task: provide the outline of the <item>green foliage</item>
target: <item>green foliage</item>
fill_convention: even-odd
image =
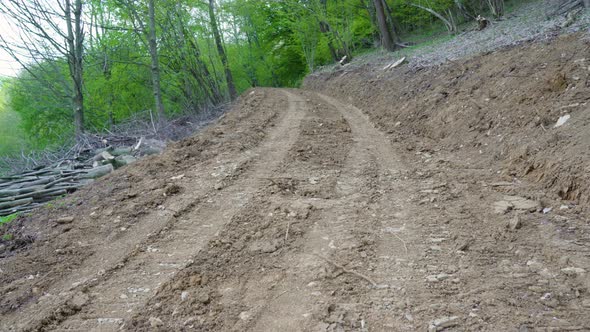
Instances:
[[[0,225],[8,223],[12,221],[18,217],[18,213],[13,213],[15,214],[7,215],[9,216],[0,217]]]
[[[18,152],[25,147],[23,139],[23,134],[20,128],[20,118],[18,114],[11,110],[8,106],[7,97],[8,99],[8,89],[10,84],[10,80],[0,78],[0,155],[10,155]]]

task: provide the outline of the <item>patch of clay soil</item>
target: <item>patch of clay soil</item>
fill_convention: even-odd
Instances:
[[[381,66],[347,67],[307,78],[304,90],[256,89],[247,92],[223,119],[195,137],[173,145],[164,153],[118,171],[65,199],[1,228],[15,237],[0,243],[0,331],[550,331],[588,331],[590,310],[589,169],[590,116],[587,103],[590,95],[589,45],[577,34],[542,43],[530,44],[436,67],[411,72],[403,67],[384,73]],[[554,127],[561,116],[571,116],[562,126]],[[60,217],[74,217],[70,223],[56,222]]]

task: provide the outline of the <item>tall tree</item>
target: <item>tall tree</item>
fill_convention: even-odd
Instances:
[[[380,34],[381,44],[383,48],[389,51],[394,51],[397,47],[396,48],[397,37],[392,30],[389,25],[386,11],[386,4],[384,4],[384,0],[373,0],[377,22],[378,22],[379,34]]]
[[[10,19],[19,32],[16,40],[9,40],[8,36],[0,35],[0,47],[13,57],[32,77],[48,85],[58,99],[62,97],[61,91],[67,91],[71,101],[76,137],[80,138],[84,131],[83,61],[84,49],[84,35],[82,19],[82,14],[83,5],[82,0],[62,0],[58,1],[55,9],[47,1],[38,0],[5,0],[0,3],[0,12]],[[60,81],[56,87],[56,82],[46,81],[46,76],[32,70],[33,67],[39,70],[50,70],[56,73],[60,71],[58,61],[55,60],[60,57],[65,58],[68,64],[70,81]]]
[[[72,25],[72,8],[70,0],[65,0],[65,14],[67,29],[68,54],[67,55],[70,72],[74,87],[72,99],[73,102],[76,137],[80,138],[84,131],[84,106],[83,83],[83,47],[84,35],[81,22],[82,12],[82,0],[75,0],[73,15],[74,22]]]
[[[230,97],[232,100],[236,98],[237,94],[233,79],[232,73],[230,69],[228,60],[224,48],[219,30],[215,12],[215,4],[214,0],[209,0],[209,14],[211,27],[219,56],[223,65],[229,93]]]
[[[158,49],[156,33],[156,23],[154,3],[155,0],[148,0],[148,30],[149,50],[151,61],[151,66],[153,90],[154,98],[159,120],[161,123],[165,118],[165,111],[162,96],[160,69],[158,55]]]

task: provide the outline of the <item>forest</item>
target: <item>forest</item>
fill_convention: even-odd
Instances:
[[[117,125],[132,118],[148,121],[156,132],[172,119],[223,106],[249,87],[297,87],[305,75],[323,66],[346,62],[363,53],[374,51],[393,51],[413,47],[431,35],[452,35],[458,33],[465,22],[475,22],[478,16],[498,19],[505,13],[504,0],[221,0],[196,1],[143,0],[7,0],[0,3],[0,13],[14,31],[0,34],[0,47],[24,68],[15,76],[0,80],[0,155],[9,155],[25,151],[51,149],[76,143],[88,133],[109,133],[116,130]]]

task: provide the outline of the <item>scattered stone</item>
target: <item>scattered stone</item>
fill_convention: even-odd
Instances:
[[[519,217],[520,216],[516,216],[510,220],[509,223],[509,228],[512,230],[516,230],[521,228],[522,227],[522,223]]]
[[[54,221],[58,224],[68,224],[73,222],[74,221],[74,217],[62,217],[57,219]]]
[[[317,177],[310,177],[308,180],[310,184],[314,185],[318,183],[319,183],[319,178]]]
[[[185,291],[184,290],[181,294],[181,301],[185,301],[187,300],[189,296],[189,292]]]
[[[179,174],[181,175],[171,177],[170,179],[173,180],[179,180],[183,178],[184,176],[185,178],[185,174]]]
[[[582,268],[572,267],[569,267],[561,269],[561,272],[569,276],[575,276],[577,275],[586,273],[586,270]]]
[[[554,128],[555,128],[559,127],[563,125],[569,120],[571,116],[568,114],[565,115],[560,117],[554,126]]]
[[[582,306],[586,308],[590,308],[590,299],[587,299],[582,301]]]
[[[219,182],[215,184],[214,188],[215,190],[219,190],[223,189],[224,185],[223,187],[223,183]]]
[[[97,321],[99,325],[108,324],[119,324],[119,325],[123,323],[123,319],[121,318],[97,318]]]
[[[437,282],[439,281],[436,275],[430,275],[426,277],[427,282]]]
[[[155,317],[151,316],[153,317],[150,317],[148,321],[149,321],[150,326],[154,328],[160,327],[164,325],[163,321],[159,318]]]
[[[448,317],[443,317],[436,319],[430,323],[428,330],[430,332],[437,332],[449,327],[455,326],[458,324],[459,318],[458,316],[452,316]]]
[[[451,276],[450,275],[445,273],[441,273],[436,276],[439,281],[442,281],[447,279]]]
[[[535,201],[527,199],[522,197],[516,196],[504,196],[504,199],[512,204],[514,209],[517,210],[534,211],[538,209],[540,205],[538,201]]]
[[[197,294],[196,300],[202,304],[208,304],[210,301],[210,297],[208,293],[204,292],[201,292]]]
[[[248,311],[244,311],[239,314],[239,318],[244,321],[246,321],[250,319],[251,317],[251,313]]]
[[[443,281],[449,278],[450,276],[449,274],[443,273],[439,273],[441,274],[434,275],[430,275],[426,277],[426,280],[429,282],[438,282]]]
[[[545,207],[547,208],[543,208],[542,213],[545,214],[546,214],[552,211],[552,208],[550,207]]]
[[[441,247],[437,245],[434,245],[429,247],[430,251],[438,252],[442,251],[442,248]]]
[[[560,208],[560,210],[565,210],[569,209],[569,206],[567,205],[561,205]]]

